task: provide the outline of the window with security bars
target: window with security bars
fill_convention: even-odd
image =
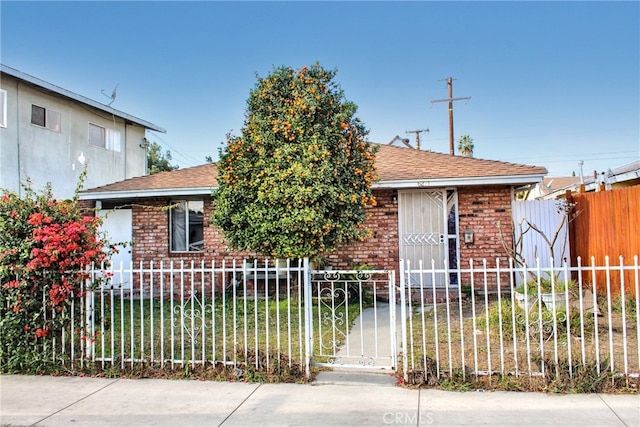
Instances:
[[[61,113],[33,104],[31,110],[31,124],[42,127],[57,132],[61,132]]]

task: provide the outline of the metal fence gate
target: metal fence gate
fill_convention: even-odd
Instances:
[[[387,369],[394,371],[397,367],[397,342],[396,307],[395,272],[384,270],[316,270],[311,272],[310,312],[308,312],[311,336],[310,340],[312,363],[317,366],[325,366],[351,368]]]

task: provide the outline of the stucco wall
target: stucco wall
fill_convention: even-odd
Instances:
[[[1,86],[7,93],[7,128],[0,128],[2,147],[0,151],[0,187],[20,192],[19,183],[31,179],[34,187],[38,189],[51,181],[56,198],[68,198],[73,196],[83,166],[79,159],[81,153],[88,168],[88,175],[84,188],[91,188],[145,174],[145,150],[138,145],[145,135],[145,128],[135,125],[126,125],[122,119],[91,107],[38,88],[3,73]],[[110,129],[119,131],[121,138],[121,152],[88,145],[89,122]],[[33,104],[61,114],[61,128],[59,132],[31,124],[31,108]]]

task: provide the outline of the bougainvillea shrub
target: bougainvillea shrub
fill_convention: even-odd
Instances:
[[[92,263],[103,263],[113,249],[99,233],[100,218],[92,215],[84,216],[76,200],[54,200],[50,186],[38,194],[25,184],[22,196],[10,191],[3,191],[0,200],[0,366],[1,372],[46,372],[54,367],[54,345],[61,347],[63,330],[71,323],[71,304],[82,297],[83,284],[87,278],[84,268]],[[57,348],[56,353],[60,353],[61,348]]]
[[[353,102],[345,100],[343,91],[334,79],[336,73],[315,65],[297,70],[287,67],[275,68],[266,78],[259,78],[255,88],[250,93],[245,120],[241,136],[230,135],[217,163],[219,188],[214,192],[213,223],[221,229],[229,245],[234,249],[251,251],[278,258],[295,258],[310,257],[330,251],[349,242],[367,237],[369,231],[363,226],[367,212],[365,208],[377,204],[370,187],[378,179],[375,167],[375,147],[366,140],[367,129],[355,115],[357,108]]]

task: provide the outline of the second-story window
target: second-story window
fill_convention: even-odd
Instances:
[[[36,105],[32,105],[31,112],[31,123],[34,125],[43,127],[51,130],[57,132],[61,132],[61,113]]]
[[[119,152],[121,151],[120,132],[97,125],[89,123],[89,144],[98,147],[104,148],[110,150]]]

